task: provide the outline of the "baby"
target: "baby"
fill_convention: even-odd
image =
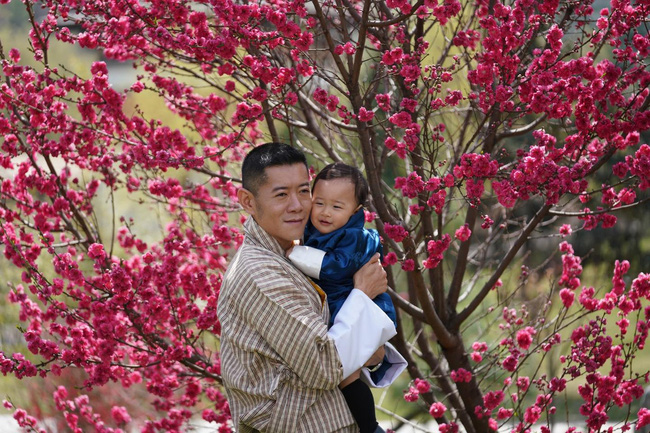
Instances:
[[[378,252],[382,251],[380,238],[377,231],[364,228],[365,219],[363,207],[368,197],[368,184],[359,170],[354,167],[341,163],[334,163],[325,167],[315,178],[312,190],[313,202],[310,220],[305,229],[303,245],[295,247],[287,252],[289,259],[306,274],[314,279],[326,294],[331,316],[330,326],[353,287],[353,275]],[[383,431],[376,421],[373,396],[369,388],[360,378],[360,372],[356,372],[340,386],[353,415],[362,433],[374,433]],[[372,300],[396,323],[395,309],[388,293],[383,293]],[[387,369],[391,364],[385,357],[379,368]]]

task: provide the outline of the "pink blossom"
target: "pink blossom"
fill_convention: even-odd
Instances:
[[[294,105],[297,103],[298,99],[297,95],[293,92],[288,92],[286,96],[285,97],[284,102],[289,105]]]
[[[535,405],[534,405],[530,407],[528,407],[525,411],[524,416],[524,420],[526,423],[533,424],[539,420],[541,413],[541,408]]]
[[[445,423],[439,424],[438,428],[440,432],[441,433],[458,433],[459,429],[459,427],[456,423],[450,422],[452,423]]]
[[[141,81],[137,81],[131,86],[131,90],[132,90],[136,93],[140,93],[143,89],[144,91],[145,86]]]
[[[499,406],[503,400],[505,396],[504,392],[499,390],[500,391],[490,391],[484,395],[483,400],[484,405],[488,410],[492,410]]]
[[[518,345],[523,349],[526,350],[529,348],[532,342],[532,337],[536,334],[536,330],[530,326],[525,328],[518,331],[516,337]]]
[[[515,371],[516,368],[518,363],[517,357],[514,356],[514,355],[510,355],[504,359],[502,363],[503,368],[507,371],[511,372]]]
[[[443,208],[445,204],[445,200],[447,194],[445,190],[441,190],[431,194],[430,198],[427,201],[427,205],[433,208],[435,212],[439,214],[442,213]]]
[[[482,215],[481,218],[482,218],[484,222],[481,224],[481,228],[486,229],[487,229],[493,225],[494,224],[494,220],[493,220],[487,215]]]
[[[407,178],[397,177],[395,180],[394,189],[401,189],[402,193],[405,197],[414,198],[420,193],[424,191],[425,184],[420,176],[415,172],[411,172]]]
[[[430,383],[426,380],[416,378],[414,382],[415,386],[420,393],[426,393],[430,391]]]
[[[111,410],[111,415],[117,424],[125,424],[131,422],[131,417],[128,413],[125,407],[121,406],[114,406]]]
[[[407,155],[407,151],[406,146],[404,142],[399,142],[392,137],[388,137],[385,141],[385,146],[389,149],[395,151],[400,158],[405,159]]]
[[[432,268],[437,266],[441,262],[443,258],[443,254],[449,247],[451,243],[451,238],[448,234],[444,234],[439,240],[432,240],[427,243],[427,250],[429,257],[422,263],[427,268]]]
[[[371,212],[365,209],[364,208],[364,213],[365,221],[369,223],[373,222],[377,217],[376,213],[375,212]]]
[[[472,345],[472,349],[479,352],[484,352],[488,350],[488,346],[487,343],[483,342],[474,342]]]
[[[399,74],[404,78],[407,83],[417,80],[421,76],[421,71],[420,66],[413,64],[408,64],[403,66]]]
[[[435,402],[430,406],[429,411],[430,415],[435,418],[438,418],[443,416],[447,409],[445,405],[439,402]]]
[[[573,304],[575,295],[573,291],[566,288],[564,288],[560,290],[560,297],[565,307],[565,308],[569,308]]]
[[[408,112],[404,111],[402,111],[398,113],[391,116],[390,115],[389,121],[399,127],[403,128],[407,128],[412,122],[411,116]]]
[[[645,426],[650,424],[650,410],[647,408],[640,408],[637,414],[638,418],[638,420],[636,425],[636,429],[639,429]]]
[[[302,32],[299,38],[292,43],[296,46],[296,48],[302,51],[307,51],[313,43],[314,39],[312,33],[308,32]]]
[[[387,223],[383,226],[387,236],[392,239],[396,242],[400,242],[408,236],[408,231],[404,227],[396,225],[392,225]]]
[[[328,110],[328,111],[333,112],[337,110],[340,101],[338,97],[334,95],[330,95],[325,105]]]
[[[455,238],[463,242],[467,241],[470,237],[472,232],[469,228],[469,224],[464,224],[463,226],[456,230],[455,234]]]
[[[389,253],[385,255],[382,264],[384,266],[390,266],[395,264],[398,260],[397,255],[393,252],[389,252]]]
[[[472,378],[472,373],[466,369],[460,368],[456,370],[452,370],[450,374],[450,378],[455,382],[470,382]]]
[[[418,104],[417,100],[409,98],[405,98],[400,102],[400,106],[410,112],[415,112],[416,109]]]
[[[327,104],[328,100],[328,96],[327,92],[323,89],[321,88],[317,88],[314,92],[313,97],[315,101],[323,105]]]
[[[402,270],[409,272],[414,270],[415,268],[415,262],[411,259],[407,259],[402,262],[402,267],[401,265]]]
[[[463,97],[461,92],[457,90],[450,90],[448,95],[445,98],[445,103],[450,106],[454,106],[458,105],[462,98]]]
[[[408,391],[404,393],[404,399],[408,402],[414,402],[418,400],[419,398],[419,391],[414,387],[409,387]]]
[[[374,112],[363,107],[361,107],[359,111],[359,115],[358,116],[359,120],[363,122],[367,122],[371,121],[374,117]]]
[[[340,45],[336,46],[334,51],[336,55],[340,55],[344,53],[349,55],[353,55],[356,51],[356,48],[354,44],[350,42],[346,42],[344,45]]]
[[[382,59],[382,63],[388,66],[392,65],[396,63],[400,62],[403,56],[403,51],[401,47],[397,47],[389,51],[384,52]]]
[[[497,415],[497,419],[507,419],[513,416],[514,410],[512,409],[508,409],[501,407],[499,407]]]
[[[20,62],[20,52],[19,50],[15,48],[11,48],[9,51],[9,56],[13,63],[18,63]]]
[[[519,388],[521,392],[525,392],[527,391],[530,384],[530,380],[527,376],[522,376],[517,379],[517,387]]]
[[[572,229],[570,225],[568,224],[563,224],[560,229],[560,234],[564,237],[568,236],[572,233]]]
[[[566,387],[566,379],[554,378],[552,380],[551,378],[549,389],[552,391],[558,392],[562,392]]]
[[[390,111],[390,95],[388,94],[378,94],[374,97],[379,107],[380,108],[384,111]]]
[[[91,259],[102,260],[106,258],[106,253],[104,250],[104,246],[101,244],[94,243],[89,247],[88,251],[88,255]]]

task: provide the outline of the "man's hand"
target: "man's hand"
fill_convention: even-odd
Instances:
[[[379,260],[380,256],[377,252],[364,266],[353,275],[354,287],[365,293],[369,298],[373,299],[380,294],[386,292],[387,288],[387,280],[386,273]]]

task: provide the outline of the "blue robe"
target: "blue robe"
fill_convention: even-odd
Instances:
[[[331,316],[329,326],[331,326],[335,317],[348,295],[353,290],[353,275],[377,252],[382,253],[382,247],[378,231],[364,228],[365,219],[363,209],[359,209],[343,227],[326,234],[320,233],[309,220],[305,229],[304,240],[304,245],[318,249],[326,252],[322,262],[319,277],[316,282],[326,293]],[[390,297],[387,293],[382,293],[373,300],[389,317],[396,325],[396,315],[394,306]]]

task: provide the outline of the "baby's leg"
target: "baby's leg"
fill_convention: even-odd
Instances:
[[[376,433],[378,426],[375,414],[374,398],[370,389],[367,384],[360,379],[360,370],[354,373],[343,381],[339,386],[346,400],[348,406],[359,428],[361,433]]]

